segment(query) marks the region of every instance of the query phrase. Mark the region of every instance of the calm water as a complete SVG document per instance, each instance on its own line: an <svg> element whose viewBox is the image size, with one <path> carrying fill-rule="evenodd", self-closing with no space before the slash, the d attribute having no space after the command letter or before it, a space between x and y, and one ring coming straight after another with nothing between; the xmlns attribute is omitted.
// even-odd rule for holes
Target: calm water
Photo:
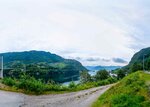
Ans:
<svg viewBox="0 0 150 107"><path fill-rule="evenodd" d="M92 76L96 75L96 71L89 71L88 73ZM64 82L63 85L68 86L70 82L73 82L71 81L67 82ZM77 84L81 81L80 80L76 80L75 82L74 80L75 84Z"/></svg>

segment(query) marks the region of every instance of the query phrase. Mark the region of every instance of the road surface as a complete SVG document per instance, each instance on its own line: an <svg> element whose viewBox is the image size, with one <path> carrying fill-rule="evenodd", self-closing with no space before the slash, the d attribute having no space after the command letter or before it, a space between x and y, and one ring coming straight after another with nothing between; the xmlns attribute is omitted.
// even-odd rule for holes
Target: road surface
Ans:
<svg viewBox="0 0 150 107"><path fill-rule="evenodd" d="M18 107L24 103L21 103L25 100L23 98L25 97L23 96L25 95L16 93L4 91L0 91L0 107Z"/></svg>
<svg viewBox="0 0 150 107"><path fill-rule="evenodd" d="M0 107L90 107L93 102L102 94L112 86L113 85L106 85L108 86L103 86L86 90L75 92L68 93L64 94L46 95L34 96L36 95L30 96L31 95L26 95L18 93L4 91L0 91Z"/></svg>

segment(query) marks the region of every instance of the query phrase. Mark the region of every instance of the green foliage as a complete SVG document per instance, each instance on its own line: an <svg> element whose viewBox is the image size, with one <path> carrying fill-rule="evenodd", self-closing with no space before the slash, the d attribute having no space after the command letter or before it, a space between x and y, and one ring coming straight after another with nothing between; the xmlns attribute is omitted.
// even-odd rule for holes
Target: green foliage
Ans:
<svg viewBox="0 0 150 107"><path fill-rule="evenodd" d="M43 82L42 84L41 80L36 80L35 78L26 76L23 76L19 81L18 88L31 92L35 92L36 94L40 94L44 91L44 87L45 89Z"/></svg>
<svg viewBox="0 0 150 107"><path fill-rule="evenodd" d="M76 88L76 84L72 81L72 83L71 81L68 87L72 89L72 88Z"/></svg>
<svg viewBox="0 0 150 107"><path fill-rule="evenodd" d="M10 68L5 70L4 71L4 76L7 77L17 78L18 79L21 75L25 73L25 74L33 77L37 79L41 79L45 82L47 82L50 80L61 83L63 82L70 81L72 78L72 76L77 76L73 78L75 79L74 80L78 78L79 76L79 71L88 70L84 67L83 67L81 63L75 60L65 59L57 55L42 51L26 51L24 52L18 52L6 53L0 54L2 56L4 56L5 62L4 64L5 68Z"/></svg>
<svg viewBox="0 0 150 107"><path fill-rule="evenodd" d="M117 84L104 93L93 105L93 107L149 107L150 103L149 88L147 87L150 87L148 83L150 82L150 75L142 72L138 72L131 74L124 78Z"/></svg>
<svg viewBox="0 0 150 107"><path fill-rule="evenodd" d="M57 55L49 53L50 52L38 51L27 51L23 52L16 52L6 53L0 54L0 55L4 56L5 62L6 63L10 63L10 62L12 63L17 61L18 63L18 61L25 64L29 64L33 63L44 62L50 63L63 61L64 59L61 57Z"/></svg>
<svg viewBox="0 0 150 107"><path fill-rule="evenodd" d="M44 90L44 84L39 80L34 79L36 78L25 76L23 76L18 80L10 78L5 78L2 80L2 84L3 83L9 86L13 86L19 89L23 89L24 91L28 93L33 92L36 94L41 94Z"/></svg>
<svg viewBox="0 0 150 107"><path fill-rule="evenodd" d="M16 84L16 80L9 77L10 78L4 78L2 81L2 83L7 85L10 86L15 86Z"/></svg>
<svg viewBox="0 0 150 107"><path fill-rule="evenodd" d="M55 91L53 92L69 91L77 91L91 88L104 85L110 84L116 82L116 79L115 78L111 78L111 77L107 79L98 81L92 81L84 83L76 84L73 82L69 82L71 83L67 86L65 86L58 84L57 84L52 81L48 81L50 82L45 83L41 80L38 80L33 77L31 77L27 75L22 75L19 79L15 79L8 77L10 78L5 78L2 80L2 84L3 83L6 85L13 87L15 87L16 91L19 89L23 90L26 93L39 94L48 93L46 92L51 92Z"/></svg>
<svg viewBox="0 0 150 107"><path fill-rule="evenodd" d="M116 72L117 76L118 81L119 80L125 77L126 73L125 75L126 72L122 69L118 69Z"/></svg>
<svg viewBox="0 0 150 107"><path fill-rule="evenodd" d="M144 96L137 95L125 94L118 94L120 95L116 95L112 98L111 105L113 107L141 107L142 106L142 102L146 101L145 100Z"/></svg>
<svg viewBox="0 0 150 107"><path fill-rule="evenodd" d="M139 70L142 70L143 68L142 63L134 62L136 63L132 63L134 64L130 67L130 71L132 72L135 72Z"/></svg>
<svg viewBox="0 0 150 107"><path fill-rule="evenodd" d="M150 63L150 47L148 48L146 48L141 50L134 55L131 60L129 64L125 67L123 68L128 70L128 72L135 72L139 70L143 70L143 57L144 59L144 64L145 68L144 66L145 70L150 70L150 65L149 67Z"/></svg>
<svg viewBox="0 0 150 107"><path fill-rule="evenodd" d="M92 80L92 78L90 74L86 71L82 71L81 73L80 71L80 79L81 83L85 83L93 81Z"/></svg>
<svg viewBox="0 0 150 107"><path fill-rule="evenodd" d="M105 70L101 70L97 72L95 76L96 81L103 80L104 80L110 77L109 73L107 73L109 72Z"/></svg>
<svg viewBox="0 0 150 107"><path fill-rule="evenodd" d="M49 65L55 68L59 68L62 69L66 67L68 65L64 63L53 63Z"/></svg>
<svg viewBox="0 0 150 107"><path fill-rule="evenodd" d="M118 81L114 78L110 77L108 79L97 81L95 86L100 86L110 84L117 82Z"/></svg>
<svg viewBox="0 0 150 107"><path fill-rule="evenodd" d="M85 71L81 72L80 73L80 77L81 83L80 81L81 84L77 86L77 90L90 88L104 85L111 84L117 82L117 79L114 77L110 77L109 73L105 70L100 70L102 71L98 71L98 73L94 76L92 78L92 75L91 77L89 73Z"/></svg>

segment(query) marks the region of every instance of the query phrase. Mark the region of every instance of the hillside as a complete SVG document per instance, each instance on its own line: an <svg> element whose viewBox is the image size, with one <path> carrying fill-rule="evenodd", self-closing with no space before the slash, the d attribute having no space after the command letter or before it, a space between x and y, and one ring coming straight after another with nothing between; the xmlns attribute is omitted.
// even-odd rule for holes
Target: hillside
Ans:
<svg viewBox="0 0 150 107"><path fill-rule="evenodd" d="M150 70L150 65L149 67L150 63L150 47L148 48L146 48L141 50L134 55L129 63L125 68L129 70L130 71L134 72L138 70L143 70L143 57L144 59L144 66L145 70Z"/></svg>
<svg viewBox="0 0 150 107"><path fill-rule="evenodd" d="M14 62L15 61L19 61L26 64L37 63L41 62L52 63L61 62L65 60L65 59L55 54L51 54L50 52L38 51L26 51L22 52L15 52L1 53L0 56L3 56L5 61L4 60L5 64Z"/></svg>
<svg viewBox="0 0 150 107"><path fill-rule="evenodd" d="M84 67L83 67L81 63L75 60L69 59L65 59L55 54L49 53L51 52L39 51L27 51L23 52L17 52L1 53L0 56L3 56L4 58L4 69L11 68L10 70L4 70L4 76L11 76L18 77L22 72L26 72L27 75L33 76L38 79L43 79L47 81L49 80L53 80L57 82L61 82L68 81L72 79L72 76L74 76L73 80L74 79L77 79L79 76L79 71L88 70Z"/></svg>
<svg viewBox="0 0 150 107"><path fill-rule="evenodd" d="M138 72L131 74L126 77L117 84L104 93L93 105L92 107L150 107L150 98L149 94L150 80L150 74L149 74L142 72Z"/></svg>

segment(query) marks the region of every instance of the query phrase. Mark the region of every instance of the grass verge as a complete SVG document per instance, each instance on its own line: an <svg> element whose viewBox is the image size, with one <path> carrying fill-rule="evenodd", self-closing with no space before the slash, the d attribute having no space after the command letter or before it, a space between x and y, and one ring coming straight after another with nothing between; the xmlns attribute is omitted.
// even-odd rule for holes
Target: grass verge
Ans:
<svg viewBox="0 0 150 107"><path fill-rule="evenodd" d="M99 97L97 101L93 103L92 107L150 107L150 74L145 73L141 71L139 71L129 75L123 79L117 84L114 86L113 86L101 96Z"/></svg>

